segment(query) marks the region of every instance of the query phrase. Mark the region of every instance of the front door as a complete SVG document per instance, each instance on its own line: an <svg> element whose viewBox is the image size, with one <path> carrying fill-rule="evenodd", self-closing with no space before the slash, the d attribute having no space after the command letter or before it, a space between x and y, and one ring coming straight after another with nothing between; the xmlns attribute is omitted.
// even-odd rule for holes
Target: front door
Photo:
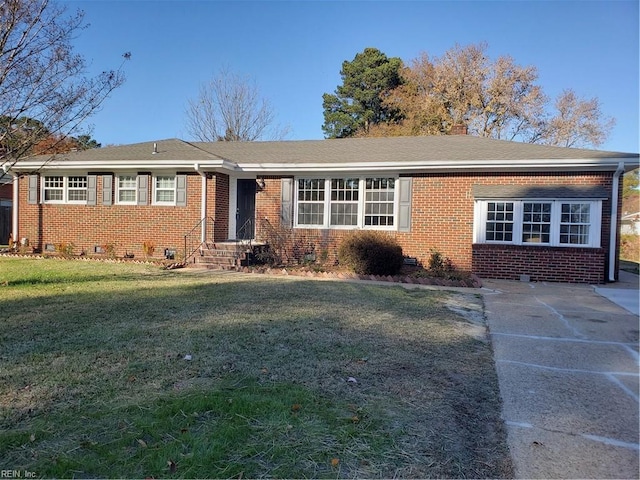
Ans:
<svg viewBox="0 0 640 480"><path fill-rule="evenodd" d="M236 223L236 239L253 239L255 232L255 209L256 183L255 179L237 179L237 200Z"/></svg>

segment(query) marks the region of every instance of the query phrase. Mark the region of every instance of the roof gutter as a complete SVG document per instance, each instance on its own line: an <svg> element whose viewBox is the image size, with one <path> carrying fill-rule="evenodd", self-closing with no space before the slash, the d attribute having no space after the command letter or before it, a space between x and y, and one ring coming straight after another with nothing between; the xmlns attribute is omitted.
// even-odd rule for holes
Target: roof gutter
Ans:
<svg viewBox="0 0 640 480"><path fill-rule="evenodd" d="M617 280L616 275L616 257L618 237L618 215L619 193L619 187L620 177L625 170L624 166L624 162L621 161L618 165L613 177L612 196L610 236L609 251L609 281L614 282Z"/></svg>

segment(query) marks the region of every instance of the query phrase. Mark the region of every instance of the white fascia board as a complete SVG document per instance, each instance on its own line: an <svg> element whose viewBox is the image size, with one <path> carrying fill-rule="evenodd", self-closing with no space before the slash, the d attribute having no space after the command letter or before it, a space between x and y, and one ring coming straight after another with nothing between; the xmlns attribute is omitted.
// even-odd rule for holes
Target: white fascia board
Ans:
<svg viewBox="0 0 640 480"><path fill-rule="evenodd" d="M192 170L194 165L194 160L153 160L141 161L119 160L94 162L76 161L58 161L54 160L46 162L38 162L30 160L24 160L16 163L10 170L21 172L27 172L37 170L55 171L70 170L86 170L97 171L104 170L108 171L113 170L163 170L167 169L180 170ZM218 161L208 161L205 163L198 162L201 169L208 171L217 170L236 170L236 165L225 160Z"/></svg>
<svg viewBox="0 0 640 480"><path fill-rule="evenodd" d="M238 169L245 172L260 173L302 173L325 172L354 172L361 171L374 172L378 171L413 172L479 171L517 171L521 170L532 171L577 171L586 170L615 171L622 160L631 169L638 167L638 160L634 158L622 159L547 159L515 160L511 161L505 160L480 160L458 161L447 160L437 161L401 162L403 161L343 163L238 163Z"/></svg>

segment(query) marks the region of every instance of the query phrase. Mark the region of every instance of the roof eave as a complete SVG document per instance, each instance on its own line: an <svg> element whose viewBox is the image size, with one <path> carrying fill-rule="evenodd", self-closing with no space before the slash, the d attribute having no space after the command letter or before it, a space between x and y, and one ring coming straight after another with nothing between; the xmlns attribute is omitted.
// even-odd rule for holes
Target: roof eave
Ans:
<svg viewBox="0 0 640 480"><path fill-rule="evenodd" d="M487 171L498 171L502 172L523 171L615 171L622 162L627 172L638 167L638 162L636 158L612 158L610 159L583 159L567 160L561 159L513 160L507 164L502 160L450 161L386 162L329 163L238 163L237 168L243 172L263 174L286 173L343 172L372 171L394 171L410 173L417 173L430 172L437 173L457 171L482 172Z"/></svg>

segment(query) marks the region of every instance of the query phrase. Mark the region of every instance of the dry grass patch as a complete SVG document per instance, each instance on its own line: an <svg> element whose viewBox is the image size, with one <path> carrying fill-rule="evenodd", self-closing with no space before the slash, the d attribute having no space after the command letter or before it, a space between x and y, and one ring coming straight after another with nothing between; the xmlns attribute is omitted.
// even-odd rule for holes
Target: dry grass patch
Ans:
<svg viewBox="0 0 640 480"><path fill-rule="evenodd" d="M508 477L513 474L506 446L491 348L478 325L464 318L482 318L481 300L472 294L407 289L400 287L229 274L162 271L149 266L0 258L0 307L3 313L0 383L0 455L6 468L30 470L44 477L157 477L205 478L255 477L386 477Z"/></svg>

